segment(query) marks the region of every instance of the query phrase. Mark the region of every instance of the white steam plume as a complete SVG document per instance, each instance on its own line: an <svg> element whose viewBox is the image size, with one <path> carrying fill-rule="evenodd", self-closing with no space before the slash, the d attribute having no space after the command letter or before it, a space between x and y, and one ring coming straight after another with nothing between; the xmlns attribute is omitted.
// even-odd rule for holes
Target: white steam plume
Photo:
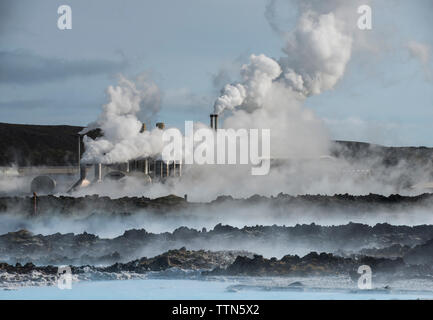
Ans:
<svg viewBox="0 0 433 320"><path fill-rule="evenodd" d="M352 38L343 32L344 24L331 12L327 14L319 14L310 10L303 13L296 29L293 33L288 36L288 40L283 51L288 55L279 61L283 66L285 79L291 85L293 89L300 92L306 96L314 94L319 94L324 91L332 89L338 81L343 76L347 64L350 58L352 49Z"/></svg>
<svg viewBox="0 0 433 320"><path fill-rule="evenodd" d="M241 67L241 75L244 83L232 84L226 85L221 96L217 98L215 105L215 112L219 114L226 109L232 110L237 106L242 105L247 98L249 99L245 105L247 107L263 105L263 99L272 85L272 81L276 79L281 74L282 70L276 61L262 54L258 56L251 55L250 60L250 64Z"/></svg>
<svg viewBox="0 0 433 320"><path fill-rule="evenodd" d="M159 154L162 150L162 131L158 129L148 131L140 132L142 127L142 121L148 121L153 118L160 109L161 95L159 88L143 74L134 81L129 80L122 76L120 77L118 85L114 87L110 86L107 90L107 94L109 97L109 102L104 106L101 114L96 122L90 124L82 133L86 133L90 130L97 128L101 129L104 136L94 139L84 136L85 152L82 157L82 163L90 162L109 163L124 162L134 158L145 157Z"/></svg>
<svg viewBox="0 0 433 320"><path fill-rule="evenodd" d="M286 55L277 61L264 55L252 55L250 63L241 68L241 82L234 84L229 84L225 86L220 97L215 101L214 112L220 114L227 110L232 111L224 123L224 127L243 128L271 128L271 151L272 157L316 157L328 153L329 135L325 127L312 111L303 106L303 100L308 96L332 89L343 75L352 51L352 37L344 30L345 22L332 12L326 11L320 6L320 13L314 10L314 2L307 6L300 5L300 17L294 31L285 34L286 41L283 51Z"/></svg>
<svg viewBox="0 0 433 320"><path fill-rule="evenodd" d="M301 14L295 30L289 33L285 33L286 43L282 51L287 55L276 61L264 55L252 55L250 64L243 66L241 71L242 79L241 83L225 85L221 95L216 101L214 108L215 113L221 113L225 110L231 110L240 106L244 108L253 107L264 107L263 100L275 83L284 82L292 91L300 93L304 97L332 89L343 75L351 55L353 38L346 31L344 20L338 18L333 12L321 13L315 12L312 4L308 6L300 6ZM272 15L268 15L268 19L272 19ZM276 5L274 1L269 5Z"/></svg>
<svg viewBox="0 0 433 320"><path fill-rule="evenodd" d="M87 190L79 190L77 194L97 193L111 196L136 195L159 196L171 193L182 195L188 192L188 200L206 201L224 193L239 197L249 196L253 194L272 195L281 192L292 194L318 193L323 194L345 193L362 194L373 192L384 194L399 192L398 180L404 170L398 167L391 175L388 170L380 170L381 157L353 165L341 159L323 158L319 156L329 153L330 140L328 131L322 121L303 103L308 96L332 89L343 75L354 45L355 32L353 28L343 28L353 17L347 14L347 2L339 1L320 2L316 1L306 1L300 7L299 21L293 31L285 34L284 57L278 60L261 55L252 55L250 62L241 68L241 82L227 85L215 104L215 112L224 113L222 128L246 128L271 129L271 157L276 160L269 175L260 177L251 177L249 168L223 166L210 169L204 166L194 166L183 170L183 177L164 183L157 183L142 188L139 179L134 183L132 176L122 191L117 184L111 187L108 183L90 186ZM87 138L85 160L96 159L106 163L124 161L147 155L158 154L162 146L158 130L141 134L137 133L141 124L138 117L142 102L149 93L142 93L132 81L121 81L118 87L109 89L111 100L106 106L96 126L101 127L105 136L94 141ZM378 168L373 176L354 175L355 168L367 169L372 167ZM416 179L423 174L423 168L416 172ZM356 15L356 7L348 10ZM203 124L196 124L197 129ZM119 126L125 126L120 131Z"/></svg>

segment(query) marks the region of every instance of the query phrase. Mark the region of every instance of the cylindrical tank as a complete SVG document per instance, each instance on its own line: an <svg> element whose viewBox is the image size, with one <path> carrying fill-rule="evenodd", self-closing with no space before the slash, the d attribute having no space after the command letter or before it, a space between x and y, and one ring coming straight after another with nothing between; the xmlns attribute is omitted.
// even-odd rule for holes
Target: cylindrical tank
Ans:
<svg viewBox="0 0 433 320"><path fill-rule="evenodd" d="M117 181L122 179L127 176L126 175L126 174L120 171L113 171L111 172L110 172L104 176L104 180L112 180Z"/></svg>
<svg viewBox="0 0 433 320"><path fill-rule="evenodd" d="M51 194L54 190L56 186L56 181L50 177L45 175L43 176L38 176L36 177L32 180L30 188L32 193L41 194Z"/></svg>

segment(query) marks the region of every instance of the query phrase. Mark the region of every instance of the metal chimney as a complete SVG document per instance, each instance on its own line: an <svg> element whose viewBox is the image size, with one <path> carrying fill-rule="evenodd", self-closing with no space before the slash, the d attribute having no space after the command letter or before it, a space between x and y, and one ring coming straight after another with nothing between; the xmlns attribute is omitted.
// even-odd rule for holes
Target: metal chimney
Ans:
<svg viewBox="0 0 433 320"><path fill-rule="evenodd" d="M77 189L82 186L86 186L88 181L86 180L87 170L86 165L84 164L80 164L80 177L78 181L68 190L68 194L69 193Z"/></svg>
<svg viewBox="0 0 433 320"><path fill-rule="evenodd" d="M78 162L78 169L80 172L81 168L80 162L81 160L81 136L82 135L78 134L78 160L77 158Z"/></svg>
<svg viewBox="0 0 433 320"><path fill-rule="evenodd" d="M80 167L80 181L82 181L86 179L87 171L86 165L85 164L81 164Z"/></svg>
<svg viewBox="0 0 433 320"><path fill-rule="evenodd" d="M218 114L210 114L210 124L211 128L215 130L215 132L218 128Z"/></svg>
<svg viewBox="0 0 433 320"><path fill-rule="evenodd" d="M144 160L144 172L147 176L149 173L149 162L147 158Z"/></svg>
<svg viewBox="0 0 433 320"><path fill-rule="evenodd" d="M100 163L98 163L94 165L94 182L101 182L102 180L102 164Z"/></svg>

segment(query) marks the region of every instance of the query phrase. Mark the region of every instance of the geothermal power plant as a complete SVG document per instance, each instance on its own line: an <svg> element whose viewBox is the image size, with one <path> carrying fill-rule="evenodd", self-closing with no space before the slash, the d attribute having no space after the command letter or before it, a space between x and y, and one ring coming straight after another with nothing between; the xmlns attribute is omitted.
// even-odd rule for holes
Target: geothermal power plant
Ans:
<svg viewBox="0 0 433 320"><path fill-rule="evenodd" d="M83 138L85 134L79 132L77 147L77 165L63 166L19 167L17 171L20 176L25 176L33 178L26 191L40 195L58 193L71 193L90 186L110 182L127 183L126 177L134 177L143 184L164 183L172 179L177 179L188 172L186 165L180 161L163 161L161 155L150 157L140 157L123 162L106 164L95 162L85 163L81 160L83 152ZM361 163L356 165L342 165L337 159L329 155L324 155L317 158L301 159L300 163L310 170L319 168L314 174L326 174L330 176L346 176L351 179L360 179L364 181L373 175L373 169ZM293 163L293 159L285 158L271 158L271 170L280 167L289 168ZM212 113L210 117L210 128L216 131L219 127L217 114ZM406 186L426 190L431 190L431 186L411 180L411 184ZM165 123L158 122L154 125L161 130L165 130ZM143 123L140 132L144 132L147 126ZM101 137L99 128L94 130ZM214 170L211 165L207 170Z"/></svg>
<svg viewBox="0 0 433 320"><path fill-rule="evenodd" d="M30 192L38 194L49 194L55 192L57 185L57 177L62 176L73 176L79 174L78 180L67 189L68 193L94 184L102 183L108 180L115 181L119 181L128 176L133 176L140 179L143 183L165 182L166 179L178 177L182 176L182 173L184 164L180 161L162 161L161 156L132 159L124 163L106 164L97 163L91 164L87 164L81 163L82 148L81 147L84 134L78 134L78 166L62 167L24 168L19 169L22 175L33 175L38 172L42 173L33 178L30 187ZM218 114L210 114L210 128L214 130L218 129ZM157 122L156 127L161 130L165 130L165 124L162 122ZM140 133L146 130L146 125L143 123Z"/></svg>

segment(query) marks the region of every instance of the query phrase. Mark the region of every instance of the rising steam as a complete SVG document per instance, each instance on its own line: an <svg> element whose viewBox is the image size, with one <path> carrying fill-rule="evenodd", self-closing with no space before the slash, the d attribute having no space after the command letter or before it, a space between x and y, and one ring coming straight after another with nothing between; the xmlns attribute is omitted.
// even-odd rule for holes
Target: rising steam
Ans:
<svg viewBox="0 0 433 320"><path fill-rule="evenodd" d="M92 123L80 133L86 133L92 129L99 128L103 131L103 136L94 140L86 136L84 137L84 141L86 149L81 161L92 163L98 162L107 164L125 162L131 159L142 157L152 156L161 153L162 149L162 134L161 130L155 129L151 131L142 131L143 121L150 121L157 114L160 109L161 101L161 93L157 85L142 74L134 81L129 80L121 76L116 87L110 86L107 90L107 94L109 98L109 102L104 106L101 114L96 122Z"/></svg>
<svg viewBox="0 0 433 320"><path fill-rule="evenodd" d="M300 16L295 30L284 34L285 43L283 49L285 56L277 61L263 54L251 55L249 63L243 66L240 71L241 81L224 87L214 106L214 112L220 114L231 111L226 117L223 127L238 128L262 128L271 129L272 146L271 151L273 157L316 157L328 153L329 135L323 124L312 111L303 107L303 102L308 96L332 89L343 75L352 51L352 37L345 30L345 22L333 13L342 3L337 1L331 9L324 11L323 7L312 1L307 5L300 5ZM121 162L140 157L154 156L162 151L161 130L155 130L140 133L143 118L149 119L146 114L154 115L159 110L160 100L160 93L155 84L147 79L139 78L134 82L121 77L118 86L108 88L109 103L104 106L102 114L96 122L89 125L89 129L97 127L102 129L105 137L94 140L85 137L86 152L83 157L83 162L97 162L106 163Z"/></svg>
<svg viewBox="0 0 433 320"><path fill-rule="evenodd" d="M269 92L275 83L282 83L286 85L288 90L296 92L305 97L310 95L319 94L324 91L332 89L344 73L347 64L350 58L352 49L352 37L344 32L344 22L339 20L332 12L325 14L320 14L308 8L301 16L294 31L286 35L286 43L283 49L286 56L281 58L278 62L264 55L256 56L252 54L250 64L243 66L241 71L242 79L241 83L225 85L221 95L217 100L214 107L216 113L221 113L225 110L232 110L237 107L264 107L264 98Z"/></svg>
<svg viewBox="0 0 433 320"><path fill-rule="evenodd" d="M273 27L283 39L282 51L284 55L278 59L271 58L263 54L251 55L249 62L241 67L239 82L225 85L214 105L214 112L220 114L222 128L271 129L271 158L283 161L273 166L269 175L258 178L250 176L249 170L235 166L214 167L210 169L202 166L195 166L186 170L181 178L161 184L156 183L141 189L139 181L129 177L128 183L120 190L118 185L112 186L108 183L91 186L86 190L78 190L75 195L83 195L90 192L115 197L122 195L143 195L155 197L172 193L180 195L187 193L192 201L203 201L215 199L218 195L227 194L237 197L249 196L253 194L274 195L280 192L291 194L330 194L341 193L364 194L372 192L387 195L401 191L401 177L407 175L408 167L413 181L425 181L425 168L411 168L405 163L394 166L392 172L383 167L381 158L363 159L362 163L354 163L322 156L330 154L331 141L329 133L323 122L303 104L309 96L332 90L343 76L355 45L361 36L355 32L356 3L338 0L326 1L307 0L298 2L298 20L293 30L286 31L274 21L270 21ZM132 81L121 76L118 86L108 88L109 101L104 107L99 119L86 130L98 127L102 129L104 136L95 140L85 138L85 152L82 161L107 163L122 162L136 158L158 155L163 148L161 136L162 130L139 132L143 121L147 121L159 111L161 100L161 93L157 86L146 77L140 77ZM367 176L352 174L358 169L374 168L376 174ZM267 9L277 13L275 6L278 1L273 0ZM266 14L267 19L274 19L276 14ZM196 128L204 128L204 124L197 123Z"/></svg>

